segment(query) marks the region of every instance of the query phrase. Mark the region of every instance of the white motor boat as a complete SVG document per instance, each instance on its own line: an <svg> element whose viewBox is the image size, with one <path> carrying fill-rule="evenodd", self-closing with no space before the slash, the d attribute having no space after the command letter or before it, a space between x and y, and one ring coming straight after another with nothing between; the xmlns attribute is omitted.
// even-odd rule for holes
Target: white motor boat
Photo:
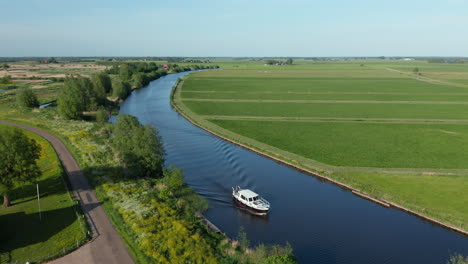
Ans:
<svg viewBox="0 0 468 264"><path fill-rule="evenodd" d="M270 208L270 204L268 201L261 197L256 193L248 189L241 189L238 185L236 188L232 188L234 193L232 193L234 201L240 208L246 209L250 212L254 214L261 215L266 215Z"/></svg>

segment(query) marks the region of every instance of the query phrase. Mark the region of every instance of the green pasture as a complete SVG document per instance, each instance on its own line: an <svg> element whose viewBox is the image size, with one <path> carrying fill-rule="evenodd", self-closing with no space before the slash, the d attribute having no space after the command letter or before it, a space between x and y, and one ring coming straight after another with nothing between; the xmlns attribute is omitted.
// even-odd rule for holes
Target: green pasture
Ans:
<svg viewBox="0 0 468 264"><path fill-rule="evenodd" d="M75 212L74 202L70 198L63 177L63 171L57 155L49 143L40 137L28 132L24 132L30 137L35 139L42 147L41 157L38 163L42 171L42 175L38 180L41 198L40 203L42 214L42 220L40 220L36 190L36 184L29 184L17 187L12 193L12 206L8 208L0 207L0 263L12 263L17 261L24 263L29 260L40 261L61 255L76 247L85 239L83 220L79 220ZM0 132L10 127L4 125L0 125Z"/></svg>
<svg viewBox="0 0 468 264"><path fill-rule="evenodd" d="M398 203L428 215L466 229L468 218L466 205L468 197L464 191L468 186L468 177L464 174L468 167L468 77L468 64L428 63L424 61L360 60L318 62L295 59L295 65L267 66L259 62L241 60L234 66L217 70L200 72L189 76L176 94L175 103L181 105L184 112L202 125L250 146L272 153L281 153L280 158L325 173L329 176L367 192L374 196ZM416 66L422 75L412 73Z"/></svg>
<svg viewBox="0 0 468 264"><path fill-rule="evenodd" d="M292 152L301 156L335 166L364 167L395 168L468 169L468 153L465 149L468 145L468 125L427 125L421 124L363 123L311 122L293 122L246 120L212 120L213 123L236 133L269 145Z"/></svg>
<svg viewBox="0 0 468 264"><path fill-rule="evenodd" d="M184 101L184 104L197 114L204 115L241 116L294 117L354 118L358 120L361 118L381 118L404 119L468 119L468 105L464 104L423 104L401 103L389 103L388 101L384 103L351 103L329 102L313 103L265 102L223 102L201 101Z"/></svg>
<svg viewBox="0 0 468 264"><path fill-rule="evenodd" d="M258 92L262 91L275 92L357 92L365 93L367 92L420 93L468 93L468 87L460 87L431 83L409 78L387 78L333 77L298 78L278 77L272 76L267 78L263 77L203 77L195 75L187 80L184 85L184 91L217 91Z"/></svg>
<svg viewBox="0 0 468 264"><path fill-rule="evenodd" d="M314 92L278 92L258 91L240 93L235 91L183 91L181 95L182 99L231 99L266 100L333 100L358 100L381 101L419 101L448 102L468 102L468 93L412 93L372 92Z"/></svg>

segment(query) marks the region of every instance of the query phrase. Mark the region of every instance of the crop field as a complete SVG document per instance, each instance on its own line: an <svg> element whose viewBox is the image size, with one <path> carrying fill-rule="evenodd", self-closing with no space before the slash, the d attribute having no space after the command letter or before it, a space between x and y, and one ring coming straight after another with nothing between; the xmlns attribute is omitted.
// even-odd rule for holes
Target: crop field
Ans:
<svg viewBox="0 0 468 264"><path fill-rule="evenodd" d="M223 130L240 136L235 140L262 150L272 147L268 153L286 153L283 157L291 162L296 156L312 162L298 162L303 166L319 171L328 171L329 175L379 197L385 197L415 209L467 228L468 220L468 194L462 194L461 188L468 189L468 93L468 64L454 64L430 63L419 61L378 61L313 63L299 60L296 65L272 66L249 62L214 71L205 71L190 75L176 95L176 104L182 105L191 118L224 135ZM458 193L459 200L453 203L449 200L435 202L428 190L432 190L432 196L449 198L449 193ZM410 191L415 193L416 200L411 198ZM412 73L416 66L420 74ZM404 188L399 188L405 182L409 185ZM444 177L440 175L460 175Z"/></svg>

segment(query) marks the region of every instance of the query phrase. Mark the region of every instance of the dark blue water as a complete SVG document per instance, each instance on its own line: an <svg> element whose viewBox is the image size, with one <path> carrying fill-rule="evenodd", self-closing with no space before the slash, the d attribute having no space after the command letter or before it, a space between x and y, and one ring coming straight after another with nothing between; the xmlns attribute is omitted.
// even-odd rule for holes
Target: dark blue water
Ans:
<svg viewBox="0 0 468 264"><path fill-rule="evenodd" d="M358 264L377 263L446 263L451 253L456 252L468 255L468 238L440 227L398 210L385 208L358 197L349 192L258 155L215 137L191 124L171 108L169 100L171 88L177 79L188 73L170 74L153 82L148 87L136 91L122 104L120 112L134 115L143 123L149 123L158 128L167 154L167 164L172 164L184 170L187 183L209 201L211 208L205 213L206 217L231 237L236 237L240 227L244 227L250 239L255 242L284 244L288 242L294 247L294 252L301 263L354 263ZM260 217L251 215L234 207L231 198L231 188L236 185L256 191L270 201L272 208L268 217Z"/></svg>

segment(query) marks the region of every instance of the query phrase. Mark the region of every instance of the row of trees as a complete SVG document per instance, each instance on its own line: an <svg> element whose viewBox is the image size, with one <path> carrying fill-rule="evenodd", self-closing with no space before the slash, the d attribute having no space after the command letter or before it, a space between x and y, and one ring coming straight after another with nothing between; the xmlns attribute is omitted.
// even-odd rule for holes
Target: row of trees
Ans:
<svg viewBox="0 0 468 264"><path fill-rule="evenodd" d="M103 119L105 115L104 108L111 104L106 97L111 96L124 100L130 95L132 88L141 88L148 85L152 81L168 74L166 69L160 69L156 63L133 62L131 63L125 63L113 64L110 68L103 72L93 75L90 79L85 77L75 76L70 76L64 79L64 86L59 93L57 101L58 108L58 112L63 119L83 119L83 111L98 111L98 115L99 119ZM25 92L18 96L18 104L23 108L37 107L37 99L32 98L32 92ZM219 66L200 66L196 65L181 67L175 65L171 65L171 72L179 72L207 68L216 68ZM116 77L113 80L109 77L110 73Z"/></svg>
<svg viewBox="0 0 468 264"><path fill-rule="evenodd" d="M270 65L292 65L293 63L293 59L291 58L289 58L285 61L276 60L272 59L269 59L265 61L265 64Z"/></svg>
<svg viewBox="0 0 468 264"><path fill-rule="evenodd" d="M131 92L132 88L141 88L148 85L152 81L168 74L165 69L159 69L156 63L134 62L136 63L127 63L115 64L105 71L92 76L91 80L87 78L70 76L65 79L63 88L58 97L58 111L61 117L65 119L82 119L82 111L95 111L107 104L107 96L111 95L120 99L126 99ZM195 66L177 67L170 69L174 72L179 72L211 67L212 68L218 66L203 66L193 65ZM112 81L108 74L113 74L117 77Z"/></svg>
<svg viewBox="0 0 468 264"><path fill-rule="evenodd" d="M134 62L130 63L112 63L112 67L106 70L106 73L120 75L120 77L124 80L129 80L131 77L133 73L140 72L147 73L155 71L157 71L159 67L158 66L155 62L146 63L144 62Z"/></svg>
<svg viewBox="0 0 468 264"><path fill-rule="evenodd" d="M150 125L143 126L136 117L124 114L118 116L117 121L113 127L113 136L111 140L112 145L118 153L118 155L124 166L127 175L133 177L162 177L163 173L164 157L164 150L160 138L156 129Z"/></svg>

